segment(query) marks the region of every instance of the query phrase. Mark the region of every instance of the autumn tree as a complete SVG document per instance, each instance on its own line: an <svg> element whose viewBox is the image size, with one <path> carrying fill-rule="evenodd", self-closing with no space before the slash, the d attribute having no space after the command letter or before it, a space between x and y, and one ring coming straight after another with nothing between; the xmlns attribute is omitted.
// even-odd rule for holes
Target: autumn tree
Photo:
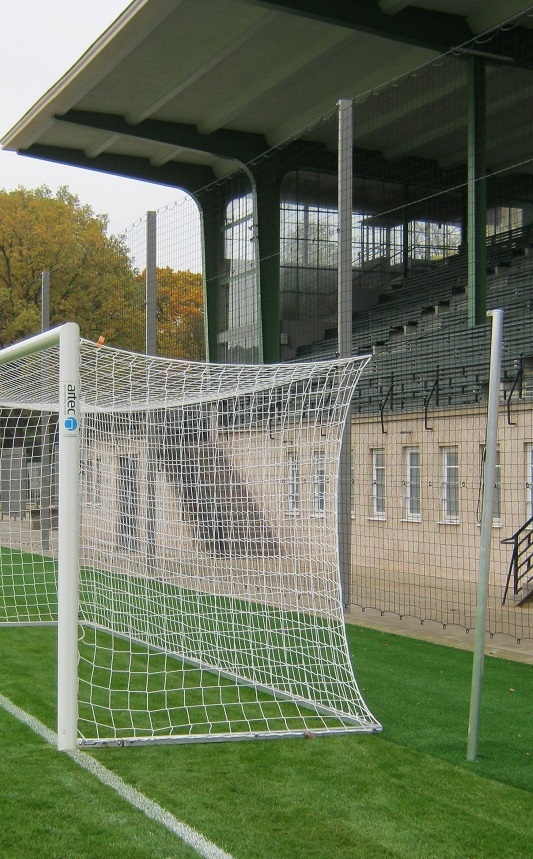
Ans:
<svg viewBox="0 0 533 859"><path fill-rule="evenodd" d="M205 348L202 275L189 271L175 271L169 267L157 268L157 332L156 339L158 355L169 357L205 361ZM145 273L138 275L139 282L144 283Z"/></svg>
<svg viewBox="0 0 533 859"><path fill-rule="evenodd" d="M144 293L131 267L127 249L122 239L107 235L107 216L96 214L65 187L60 188L55 195L45 186L33 191L20 187L12 192L0 191L0 347L38 332L41 327L41 272L50 271L50 322L52 326L69 320L78 322L82 335L95 340L102 334L111 345L142 352L144 345Z"/></svg>

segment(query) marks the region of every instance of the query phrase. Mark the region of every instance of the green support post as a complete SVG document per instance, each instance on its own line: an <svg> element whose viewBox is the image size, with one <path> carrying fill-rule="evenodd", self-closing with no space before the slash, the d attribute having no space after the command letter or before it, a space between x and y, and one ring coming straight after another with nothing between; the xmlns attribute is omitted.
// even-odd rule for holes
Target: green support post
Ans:
<svg viewBox="0 0 533 859"><path fill-rule="evenodd" d="M409 218L405 207L402 214L402 271L404 279L408 277L409 273L409 252L410 248L409 243ZM407 202L407 192L404 192L404 197Z"/></svg>
<svg viewBox="0 0 533 859"><path fill-rule="evenodd" d="M487 197L486 186L486 101L485 62L481 57L471 56L468 63L468 205L467 226L468 248L468 322L470 326L480 325L486 321L487 304L486 293L486 204Z"/></svg>
<svg viewBox="0 0 533 859"><path fill-rule="evenodd" d="M253 170L252 174L255 187L257 224L257 235L259 254L259 280L263 363L275 363L280 361L280 207L281 203L280 184L277 170L270 165L269 173L263 170Z"/></svg>
<svg viewBox="0 0 533 859"><path fill-rule="evenodd" d="M219 294L221 269L223 262L224 205L220 197L220 191L216 186L213 190L209 190L197 198L201 210L204 265L205 336L206 340L206 360L216 363L219 359L218 351L219 309L221 298Z"/></svg>

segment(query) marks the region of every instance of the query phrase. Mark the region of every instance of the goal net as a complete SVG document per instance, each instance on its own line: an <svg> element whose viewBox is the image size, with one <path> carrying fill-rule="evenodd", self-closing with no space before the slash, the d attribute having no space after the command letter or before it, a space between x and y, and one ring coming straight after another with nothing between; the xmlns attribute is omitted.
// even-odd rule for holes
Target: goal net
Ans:
<svg viewBox="0 0 533 859"><path fill-rule="evenodd" d="M70 712L80 744L196 741L379 730L358 689L347 646L339 574L337 525L338 471L342 435L352 395L367 358L261 366L210 365L131 354L81 340L79 386L64 379L76 371L61 354L61 341L50 334L39 349L33 337L26 355L23 343L0 353L1 524L0 624L57 622L59 565L59 713ZM79 422L79 452L73 455L72 438ZM65 673L76 671L75 682L62 682Z"/></svg>

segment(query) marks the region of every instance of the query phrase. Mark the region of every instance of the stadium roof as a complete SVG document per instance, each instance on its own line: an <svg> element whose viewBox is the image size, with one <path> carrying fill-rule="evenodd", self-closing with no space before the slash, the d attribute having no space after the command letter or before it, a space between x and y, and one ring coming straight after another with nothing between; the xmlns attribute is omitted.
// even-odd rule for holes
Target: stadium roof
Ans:
<svg viewBox="0 0 533 859"><path fill-rule="evenodd" d="M291 0L134 0L70 70L48 91L2 140L3 147L31 156L194 190L302 131L343 98L355 97L387 82L490 30L525 9L523 0ZM531 69L533 65L533 20L525 17L498 32L487 48L483 39L468 51L485 55L501 78L499 101L492 106L494 129L504 131L510 97L514 110L531 110ZM433 157L453 164L454 137L446 115L449 105L443 100L439 125L443 135L417 140L408 120L401 125L409 131L410 147L421 157ZM391 158L403 148L397 129L385 121L375 124L365 144ZM489 154L497 167L497 151ZM334 140L320 140L334 149ZM509 146L503 134L501 148ZM463 77L455 86L465 88Z"/></svg>

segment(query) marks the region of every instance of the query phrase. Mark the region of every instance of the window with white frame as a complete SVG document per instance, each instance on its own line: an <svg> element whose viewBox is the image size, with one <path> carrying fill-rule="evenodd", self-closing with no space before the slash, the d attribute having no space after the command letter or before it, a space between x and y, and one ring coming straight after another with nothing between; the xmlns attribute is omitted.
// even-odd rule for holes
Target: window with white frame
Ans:
<svg viewBox="0 0 533 859"><path fill-rule="evenodd" d="M325 493L326 487L325 464L325 455L323 451L315 451L313 457L313 511L315 516L320 516L325 514Z"/></svg>
<svg viewBox="0 0 533 859"><path fill-rule="evenodd" d="M443 449L442 453L443 461L443 515L444 521L453 522L457 522L459 518L459 455L457 446L452 446Z"/></svg>
<svg viewBox="0 0 533 859"><path fill-rule="evenodd" d="M300 509L300 484L299 461L298 454L294 451L288 452L288 505L289 513L295 515L299 513Z"/></svg>
<svg viewBox="0 0 533 859"><path fill-rule="evenodd" d="M373 515L380 518L385 518L386 512L386 484L385 461L385 450L381 448L377 448L372 451L372 469L373 467L372 481Z"/></svg>
<svg viewBox="0 0 533 859"><path fill-rule="evenodd" d="M406 457L406 485L405 506L406 518L414 520L419 520L421 516L421 477L420 452L418 448L413 447L406 449L405 453Z"/></svg>

